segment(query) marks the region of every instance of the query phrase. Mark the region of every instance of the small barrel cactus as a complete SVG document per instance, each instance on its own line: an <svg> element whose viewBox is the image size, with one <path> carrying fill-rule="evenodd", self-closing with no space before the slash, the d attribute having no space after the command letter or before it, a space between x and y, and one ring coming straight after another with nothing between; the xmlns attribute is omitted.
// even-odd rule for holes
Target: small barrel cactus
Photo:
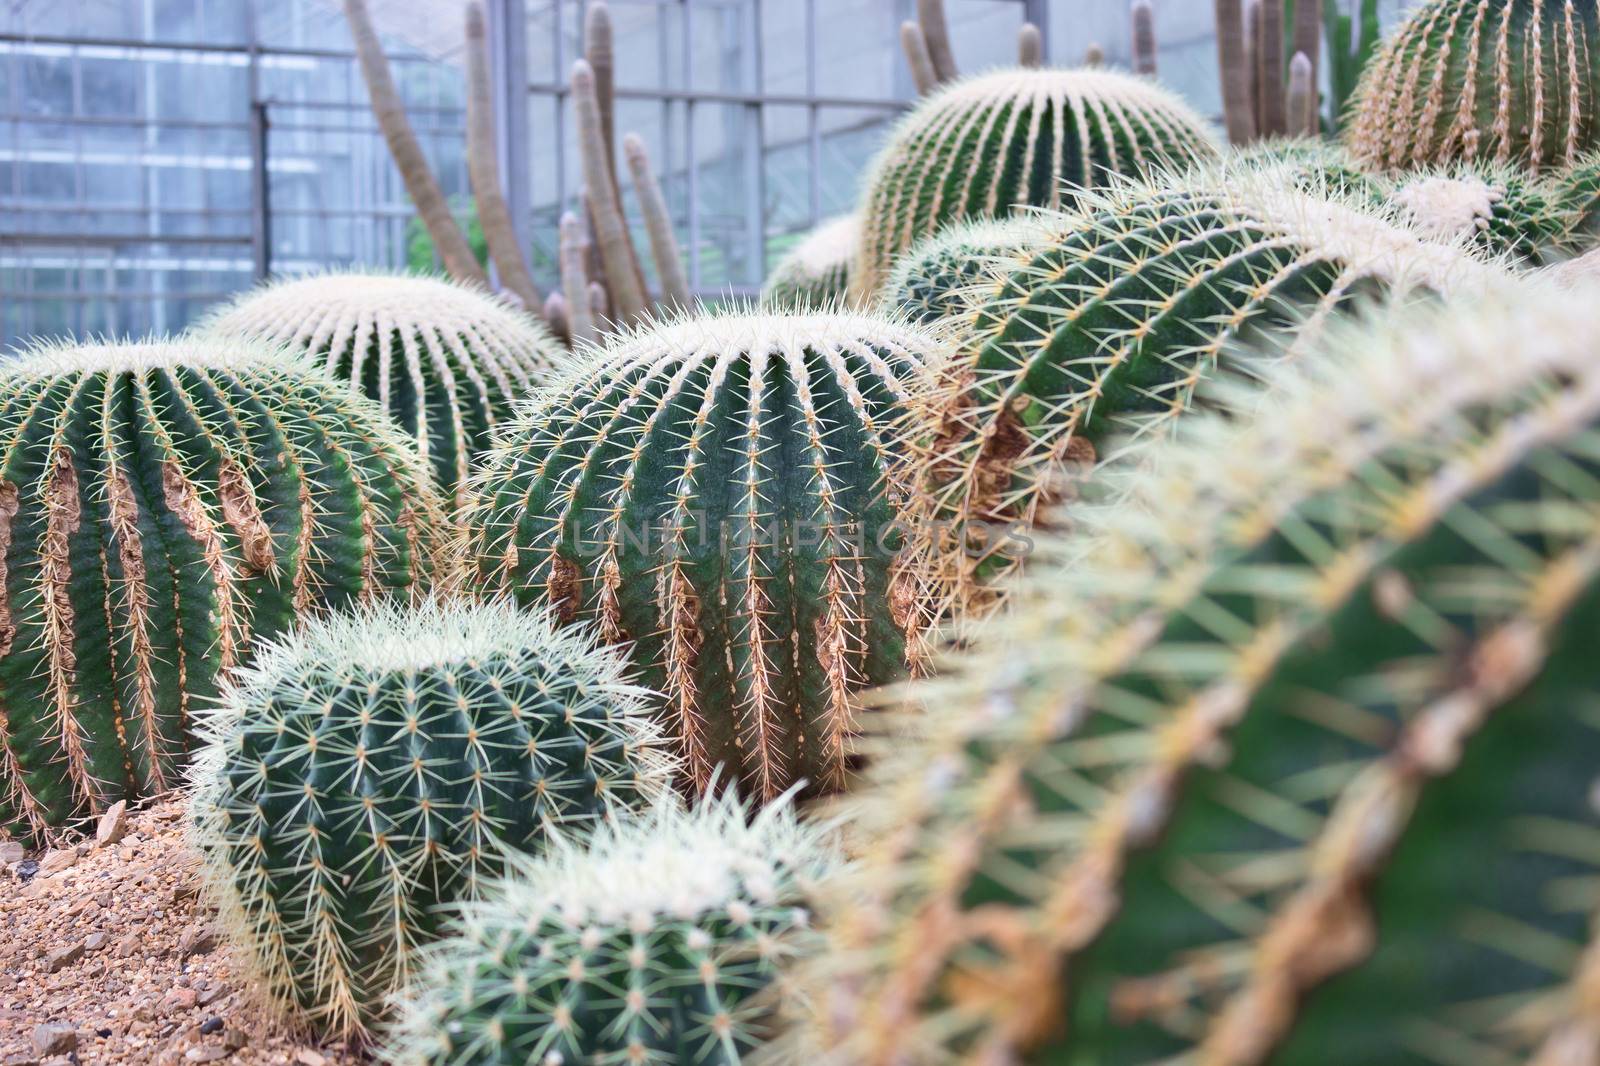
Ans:
<svg viewBox="0 0 1600 1066"><path fill-rule="evenodd" d="M822 223L783 257L769 275L761 294L761 304L772 309L827 310L842 306L849 291L849 272L857 251L859 224L855 215L846 215Z"/></svg>
<svg viewBox="0 0 1600 1066"><path fill-rule="evenodd" d="M1461 160L1519 164L1536 171L1573 162L1583 152L1600 146L1600 7L1592 0L1428 0L1413 10L1367 66L1356 91L1345 139L1356 156L1371 167L1402 169Z"/></svg>
<svg viewBox="0 0 1600 1066"><path fill-rule="evenodd" d="M255 642L290 628L312 609L424 587L430 579L441 508L430 475L382 412L300 357L247 341L186 338L138 343L34 347L0 366L0 822L34 835L122 800L174 787L199 712L224 676L247 659Z"/></svg>
<svg viewBox="0 0 1600 1066"><path fill-rule="evenodd" d="M985 280L998 264L1014 259L1049 236L1050 228L1031 214L999 219L983 219L954 225L918 243L898 258L886 281L880 299L882 307L891 313L903 314L917 325L964 318L971 314L970 299L979 283Z"/></svg>
<svg viewBox="0 0 1600 1066"><path fill-rule="evenodd" d="M942 354L936 342L919 331L871 315L726 312L659 325L630 334L539 396L490 457L465 516L472 578L479 587L552 606L562 620L592 619L608 642L629 642L645 683L667 696L665 715L695 792L705 789L719 764L752 798L771 799L804 778L818 791L840 787L850 763L855 690L901 677L908 664L908 632L919 631L914 590L895 558L903 533L893 475L905 453L902 423L926 361Z"/></svg>
<svg viewBox="0 0 1600 1066"><path fill-rule="evenodd" d="M1330 331L1325 352L1268 372L1271 391L1233 397L1241 417L1198 415L1130 481L1123 505L1080 510L1077 532L1047 545L1018 595L1018 610L911 698L926 710L881 747L847 816L867 841L857 872L825 894L818 924L830 936L801 985L816 1007L811 1061L857 1065L1038 1062L1274 1064L1588 1061L1595 1051L1600 905L1600 687L1592 656L1600 621L1600 376L1593 305L1518 286Z"/></svg>
<svg viewBox="0 0 1600 1066"><path fill-rule="evenodd" d="M975 338L942 373L942 384L920 398L926 432L917 455L921 568L933 579L935 614L977 617L999 605L998 579L1025 558L1040 509L1068 495L1080 474L1121 450L1158 438L1193 404L1196 388L1234 345L1271 335L1290 353L1328 318L1374 292L1443 292L1504 275L1456 249L1429 242L1338 197L1313 197L1297 190L1299 171L1229 166L1188 175L1179 183L1132 183L1087 195L1079 210L1056 217L1050 239L998 271L988 293L976 295Z"/></svg>
<svg viewBox="0 0 1600 1066"><path fill-rule="evenodd" d="M1180 99L1147 80L1110 70L1019 69L997 72L957 82L924 99L895 131L868 174L861 208L862 228L858 256L850 277L852 295L864 303L876 297L895 259L919 240L958 220L1006 215L1019 206L1070 206L1080 190L1103 185L1116 176L1183 166L1215 155L1215 146L1206 122Z"/></svg>
<svg viewBox="0 0 1600 1066"><path fill-rule="evenodd" d="M347 1035L367 1032L415 965L414 950L438 934L440 905L475 898L513 855L540 850L556 832L585 830L630 806L646 806L667 793L667 758L656 745L643 691L629 684L620 657L579 629L559 629L546 616L500 604L472 606L426 601L414 609L390 603L310 623L300 634L273 645L229 687L205 724L210 743L194 764L191 812L207 885L225 931L274 1005L326 1031Z"/></svg>
<svg viewBox="0 0 1600 1066"><path fill-rule="evenodd" d="M455 282L433 277L353 273L320 275L273 282L246 294L211 317L204 328L212 334L250 336L306 352L325 363L329 371L378 402L414 439L446 492L459 493L472 460L488 446L494 428L507 420L516 402L543 379L560 359L561 345L536 319L499 298Z"/></svg>
<svg viewBox="0 0 1600 1066"><path fill-rule="evenodd" d="M1541 184L1554 201L1566 228L1561 243L1562 249L1572 256L1582 255L1592 250L1600 240L1600 149L1586 153L1571 165L1552 172L1543 178Z"/></svg>
<svg viewBox="0 0 1600 1066"><path fill-rule="evenodd" d="M810 905L817 887L838 869L838 859L823 830L799 823L787 803L769 805L749 821L743 807L726 795L687 812L662 804L647 816L601 829L583 848L561 847L523 865L484 899L463 909L452 936L432 950L417 988L405 1002L385 1058L396 1066L486 1066L503 1063L597 1066L602 1063L714 1064L736 1066L772 1037L779 966L802 954L815 938L809 931Z"/></svg>

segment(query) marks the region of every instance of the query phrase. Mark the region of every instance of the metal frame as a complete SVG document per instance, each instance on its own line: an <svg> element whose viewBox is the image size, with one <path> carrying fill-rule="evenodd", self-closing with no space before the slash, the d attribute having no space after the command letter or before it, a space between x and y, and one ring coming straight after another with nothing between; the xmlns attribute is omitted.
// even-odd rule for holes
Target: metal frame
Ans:
<svg viewBox="0 0 1600 1066"><path fill-rule="evenodd" d="M0 250L31 248L68 269L68 292L48 292L48 298L72 301L158 297L206 298L216 293L164 288L168 277L156 270L147 291L116 290L114 270L192 253L207 272L234 251L247 252L246 266L228 271L258 278L305 265L299 255L274 263L273 249L325 227L374 220L375 226L357 227L345 248L372 259L404 255L402 231L411 214L378 193L393 188L381 162L386 156L360 92L342 100L274 99L267 87L269 68L276 76L283 60L338 61L355 66L347 49L269 45L259 37L259 0L233 0L246 6L243 39L215 42L0 32L0 62L34 49L112 50L158 62L181 54L229 56L246 70L248 108L237 120L165 118L143 102L134 118L85 115L77 105L68 120L74 137L65 144L79 167L97 129L140 127L144 136L120 154L176 151L176 164L187 164L196 148L167 149L159 135L164 129L206 131L247 146L248 207L212 205L205 185L197 203L162 204L154 177L123 207L129 221L107 232L27 232L14 225L0 226ZM911 86L897 63L890 97L819 93L819 0L743 0L737 8L695 0L652 0L655 8L679 12L679 35L660 34L662 86L617 88L617 99L659 104L663 155L657 166L684 239L691 285L703 298L750 292L766 267L768 159L773 151L799 149L808 163L803 214L797 221L823 221L829 108L888 117L906 107ZM509 205L524 248L535 246L535 217L577 203L567 172L568 90L564 82L529 78L530 9L536 0L486 0L501 170ZM281 138L338 138L348 135L349 201L290 208L273 200L284 162ZM725 214L741 219L744 229L725 250L744 266L735 285L707 284L705 241L722 237L701 209L709 166L723 166L740 196ZM803 92L767 92L763 20L778 9L770 4L799 5L804 33ZM569 38L580 41L588 0L539 0L550 3L554 70L570 66ZM414 127L425 140L460 133L459 107L411 106ZM706 64L703 47L721 50L710 62L739 57L739 89L700 89L692 72ZM805 111L803 140L767 145L769 107ZM700 159L697 128L707 106L727 115L717 160ZM555 146L555 189L530 187L533 140ZM1043 32L1048 50L1050 0L1015 0ZM46 207L0 187L0 212L13 213ZM41 297L30 279L4 295L0 304ZM40 122L0 100L0 124ZM83 193L71 209L88 214L108 211ZM709 46L700 39L707 17L725 20ZM104 291L87 289L88 273L104 267ZM216 220L212 233L195 233L196 219ZM530 129L531 100L552 102L539 110ZM893 0L896 11L909 16L912 0ZM70 255L54 256L49 249L81 251L75 266ZM155 173L146 164L134 168L143 176ZM140 82L140 100L154 89Z"/></svg>

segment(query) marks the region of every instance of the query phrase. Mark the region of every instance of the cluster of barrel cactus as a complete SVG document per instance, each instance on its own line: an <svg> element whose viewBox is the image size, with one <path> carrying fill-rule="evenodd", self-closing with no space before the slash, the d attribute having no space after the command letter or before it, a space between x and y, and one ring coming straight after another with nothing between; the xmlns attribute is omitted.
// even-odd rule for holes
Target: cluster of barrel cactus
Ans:
<svg viewBox="0 0 1600 1066"><path fill-rule="evenodd" d="M617 139L611 16L591 0L572 85L586 193L561 222L561 291L540 294L499 193L482 9L468 5L469 167L503 297L450 232L360 0L345 0L380 122L452 280L350 273L279 282L240 299L185 339L35 348L0 366L0 825L48 842L117 800L187 784L193 849L243 976L296 1024L366 1044L395 1066L1060 1063L1413 1061L1600 1062L1600 682L1586 652L1600 626L1600 371L1592 290L1600 213L1597 0L1426 0L1376 55L1377 5L1218 1L1231 153L1192 110L1157 85L1153 6L1132 4L1137 74L1044 68L1045 34L1023 25L1017 69L961 80L942 0L920 0L900 36L923 99L890 135L851 215L823 225L776 268L757 308L694 306L664 191L638 138ZM654 264L640 256L624 213L617 158L627 161Z"/></svg>

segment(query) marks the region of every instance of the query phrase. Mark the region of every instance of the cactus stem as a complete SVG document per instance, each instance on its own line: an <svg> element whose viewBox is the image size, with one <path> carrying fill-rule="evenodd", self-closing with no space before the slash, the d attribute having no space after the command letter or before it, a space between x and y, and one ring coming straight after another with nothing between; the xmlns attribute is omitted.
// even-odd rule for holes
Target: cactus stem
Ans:
<svg viewBox="0 0 1600 1066"><path fill-rule="evenodd" d="M644 217L661 286L663 301L684 309L690 306L689 285L674 231L671 216L658 181L651 167L648 153L642 140L637 134L630 133L624 139L624 150L636 194Z"/></svg>
<svg viewBox="0 0 1600 1066"><path fill-rule="evenodd" d="M933 92L938 86L938 79L928 52L926 38L920 26L916 22L907 20L900 25L900 40L910 71L917 96L925 96Z"/></svg>
<svg viewBox="0 0 1600 1066"><path fill-rule="evenodd" d="M647 313L646 299L637 277L631 243L610 176L593 70L585 59L574 62L571 81L585 181L589 194L588 201L595 229L595 236L618 320L623 326L642 321Z"/></svg>
<svg viewBox="0 0 1600 1066"><path fill-rule="evenodd" d="M467 85L467 105L466 126L468 171L486 243L502 284L511 291L531 314L538 314L544 301L528 269L501 186L487 51L485 19L482 0L472 0L466 5L465 66Z"/></svg>
<svg viewBox="0 0 1600 1066"><path fill-rule="evenodd" d="M1241 0L1214 0L1218 54L1226 125L1229 141L1236 146L1247 144L1255 138L1255 124L1253 118L1253 102L1250 97L1251 66L1248 60L1246 31Z"/></svg>
<svg viewBox="0 0 1600 1066"><path fill-rule="evenodd" d="M1024 22L1019 30L1018 41L1018 61L1020 66L1028 68L1038 68L1043 66L1043 40L1039 27L1030 22Z"/></svg>
<svg viewBox="0 0 1600 1066"><path fill-rule="evenodd" d="M1158 75L1157 40L1153 7L1151 0L1133 0L1131 8L1132 31L1131 35L1134 66L1135 73L1153 78Z"/></svg>
<svg viewBox="0 0 1600 1066"><path fill-rule="evenodd" d="M952 82L958 78L959 71L954 58L944 0L917 0L918 19L927 45L927 50L935 73L940 83Z"/></svg>
<svg viewBox="0 0 1600 1066"><path fill-rule="evenodd" d="M560 271L571 342L574 347L595 340L595 314L589 291L589 282L586 271L581 220L573 212L565 212L560 220L559 233Z"/></svg>

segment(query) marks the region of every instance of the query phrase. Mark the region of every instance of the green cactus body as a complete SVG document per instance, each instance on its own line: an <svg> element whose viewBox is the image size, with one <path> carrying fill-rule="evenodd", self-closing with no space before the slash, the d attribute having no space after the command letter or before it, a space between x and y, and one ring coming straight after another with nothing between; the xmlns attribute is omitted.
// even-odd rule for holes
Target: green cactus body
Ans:
<svg viewBox="0 0 1600 1066"><path fill-rule="evenodd" d="M1081 190L1101 186L1116 176L1180 167L1215 155L1215 145L1206 123L1179 99L1147 80L1107 70L1020 69L988 74L958 82L925 99L897 128L867 177L860 215L863 222L858 254L850 279L852 295L865 304L876 297L895 259L921 239L958 220L1003 216L1019 206L1070 207Z"/></svg>
<svg viewBox="0 0 1600 1066"><path fill-rule="evenodd" d="M952 226L919 243L898 258L884 286L880 303L887 312L906 315L912 322L925 325L944 320L965 320L971 316L971 298L998 264L1012 260L1044 240L1050 230L1031 214L1002 219L984 219Z"/></svg>
<svg viewBox="0 0 1600 1066"><path fill-rule="evenodd" d="M209 742L194 766L191 811L207 887L230 939L267 996L279 1007L327 1032L366 1033L415 966L414 949L438 935L441 905L475 898L511 855L538 851L555 832L584 830L631 805L645 806L666 793L667 761L656 745L642 690L629 685L620 657L580 630L556 628L547 617L501 604L469 606L428 601L413 609L390 603L309 624L301 633L270 648L228 689L206 724Z"/></svg>
<svg viewBox="0 0 1600 1066"><path fill-rule="evenodd" d="M328 370L378 402L414 439L445 491L459 495L472 460L487 448L494 428L507 420L516 402L543 380L560 359L561 345L537 320L498 298L445 279L404 275L332 274L277 281L245 295L210 318L205 329L214 335L248 336L304 351L325 362Z"/></svg>
<svg viewBox="0 0 1600 1066"><path fill-rule="evenodd" d="M849 814L862 839L881 841L821 910L831 940L807 980L825 1063L1047 1062L1273 1064L1567 1061L1555 1049L1594 1051L1599 946L1591 946L1600 885L1600 691L1592 656L1600 621L1600 365L1593 360L1594 312L1555 292L1514 290L1333 332L1325 356L1271 372L1271 392L1238 398L1240 417L1198 416L1154 456L1124 506L1080 510L1078 536L1046 544L1017 604L946 676L911 694L926 714L883 746Z"/></svg>
<svg viewBox="0 0 1600 1066"><path fill-rule="evenodd" d="M941 386L928 392L922 420L928 434L918 448L921 565L935 583L935 614L978 617L1002 603L998 580L1023 559L1041 509L1069 494L1083 471L1164 434L1193 403L1196 388L1234 345L1270 336L1290 355L1329 318L1376 292L1435 293L1504 276L1458 250L1430 243L1341 199L1309 196L1293 188L1302 175L1295 167L1227 167L1187 176L1181 184L1132 184L1088 196L1080 209L1055 219L1053 236L1036 251L1018 256L976 300L974 339L943 372Z"/></svg>
<svg viewBox="0 0 1600 1066"><path fill-rule="evenodd" d="M1571 165L1546 176L1542 184L1554 201L1565 228L1562 238L1562 249L1571 256L1580 256L1594 249L1600 241L1600 150L1585 154Z"/></svg>
<svg viewBox="0 0 1600 1066"><path fill-rule="evenodd" d="M0 822L35 835L129 797L147 796L174 786L191 739L194 718L223 676L246 660L255 641L285 630L311 609L424 586L430 578L439 503L429 475L380 411L301 359L259 345L236 341L181 339L133 344L35 347L0 368Z"/></svg>
<svg viewBox="0 0 1600 1066"><path fill-rule="evenodd" d="M1358 158L1371 167L1399 170L1460 160L1518 164L1536 171L1573 162L1581 152L1600 146L1600 7L1591 0L1428 0L1411 13L1365 69L1354 98L1345 139Z"/></svg>
<svg viewBox="0 0 1600 1066"><path fill-rule="evenodd" d="M840 307L846 302L849 292L849 273L857 251L859 224L855 215L846 215L822 223L783 257L769 275L761 293L761 305L772 309L829 310Z"/></svg>
<svg viewBox="0 0 1600 1066"><path fill-rule="evenodd" d="M816 886L836 870L839 862L823 831L798 823L789 804L772 804L753 817L728 796L686 812L664 804L646 816L600 830L582 849L564 847L523 866L456 921L454 935L434 950L384 1057L395 1066L484 1066L519 1063L595 1066L604 1063L659 1063L665 1066L736 1066L770 1038L778 968L810 945L809 910Z"/></svg>
<svg viewBox="0 0 1600 1066"><path fill-rule="evenodd" d="M899 501L889 478L905 455L901 425L926 360L942 353L930 337L885 319L858 315L729 312L655 326L627 336L540 398L506 436L478 479L466 519L476 583L526 602L552 604L563 620L593 619L608 642L629 641L645 683L666 695L667 732L679 746L694 791L705 789L719 764L753 797L773 798L804 778L818 791L840 787L850 762L854 690L898 678L906 669L915 598L897 567Z"/></svg>

